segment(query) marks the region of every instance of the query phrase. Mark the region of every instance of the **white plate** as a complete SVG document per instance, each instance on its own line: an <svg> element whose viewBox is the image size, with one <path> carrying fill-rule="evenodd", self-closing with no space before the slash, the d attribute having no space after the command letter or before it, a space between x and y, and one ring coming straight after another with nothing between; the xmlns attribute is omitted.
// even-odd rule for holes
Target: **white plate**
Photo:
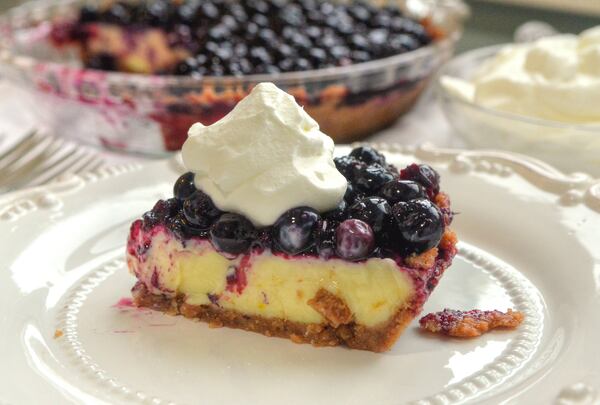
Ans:
<svg viewBox="0 0 600 405"><path fill-rule="evenodd" d="M499 402L585 404L600 400L600 316L600 185L585 176L567 177L540 163L509 154L386 147L389 159L400 165L419 159L432 163L442 174L443 188L451 194L457 215L454 226L461 240L461 252L424 309L432 312L447 307L459 309L506 309L510 306L526 313L525 323L515 331L496 331L472 340L445 339L422 334L414 321L390 352L380 354L336 348L318 348L232 329L209 329L206 324L117 305L134 283L123 263L125 237L131 221L153 205L157 198L167 196L177 175L175 162L160 162L144 166L125 166L79 177L70 177L45 188L23 192L0 206L0 403L17 404L103 403L184 404L396 404L414 402L421 404L450 404L474 401L495 404ZM57 329L64 335L54 338Z"/></svg>

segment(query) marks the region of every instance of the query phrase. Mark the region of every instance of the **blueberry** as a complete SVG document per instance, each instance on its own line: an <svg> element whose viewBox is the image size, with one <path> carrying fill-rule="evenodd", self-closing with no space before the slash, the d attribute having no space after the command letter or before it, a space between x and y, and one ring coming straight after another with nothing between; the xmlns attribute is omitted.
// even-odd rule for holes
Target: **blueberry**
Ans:
<svg viewBox="0 0 600 405"><path fill-rule="evenodd" d="M425 189L419 184L413 181L407 180L394 179L384 185L380 191L380 195L387 200L389 204L394 204L401 201L407 201L419 198L425 198L426 194Z"/></svg>
<svg viewBox="0 0 600 405"><path fill-rule="evenodd" d="M394 179L394 175L385 168L378 164L374 164L364 167L356 167L353 172L354 181L353 181L360 191L362 191L367 194L375 195L384 184Z"/></svg>
<svg viewBox="0 0 600 405"><path fill-rule="evenodd" d="M357 63L366 62L372 59L369 53L365 51L360 50L356 51L356 50L351 52L351 59L355 62Z"/></svg>
<svg viewBox="0 0 600 405"><path fill-rule="evenodd" d="M385 167L386 163L386 160L384 155L383 155L373 148L369 146L363 146L355 148L351 151L349 155L360 161L361 161L369 165L375 163Z"/></svg>
<svg viewBox="0 0 600 405"><path fill-rule="evenodd" d="M177 75L187 76L192 74L195 70L196 72L198 67L198 62L196 58L191 57L177 64L174 69L174 74Z"/></svg>
<svg viewBox="0 0 600 405"><path fill-rule="evenodd" d="M194 179L194 172L187 172L179 177L175 183L173 190L174 197L180 200L184 200L190 197L197 190L195 186Z"/></svg>
<svg viewBox="0 0 600 405"><path fill-rule="evenodd" d="M87 23L94 22L98 21L99 17L98 8L92 5L85 5L80 9L79 22L80 23L82 24Z"/></svg>
<svg viewBox="0 0 600 405"><path fill-rule="evenodd" d="M118 2L112 5L104 14L103 17L104 21L115 24L126 25L130 23L132 16L129 7L125 4Z"/></svg>
<svg viewBox="0 0 600 405"><path fill-rule="evenodd" d="M211 226L210 231L211 240L215 248L220 251L231 254L240 254L246 252L250 247L253 241L256 237L256 230L250 221L244 217L240 215L232 213L225 213Z"/></svg>
<svg viewBox="0 0 600 405"><path fill-rule="evenodd" d="M418 48L419 44L417 40L413 37L407 34L399 34L392 36L386 46L389 51L393 54L397 54L414 50Z"/></svg>
<svg viewBox="0 0 600 405"><path fill-rule="evenodd" d="M422 185L426 189L428 197L432 199L439 193L439 183L440 179L439 175L431 166L424 164L411 164L401 171L400 178L404 180L412 180Z"/></svg>
<svg viewBox="0 0 600 405"><path fill-rule="evenodd" d="M264 47L257 46L259 47L253 47L250 51L250 56L249 60L256 65L269 65L272 61L272 57Z"/></svg>
<svg viewBox="0 0 600 405"><path fill-rule="evenodd" d="M404 202L398 202L393 206L392 211L396 227L395 231L402 244L400 250L404 253L420 253L437 246L441 239L444 229L444 222L443 217L439 209L428 199L422 198Z"/></svg>
<svg viewBox="0 0 600 405"><path fill-rule="evenodd" d="M350 218L358 219L367 223L368 223L376 234L382 232L388 221L391 210L389 203L385 199L378 197L366 197L358 201L351 206L348 211L348 214Z"/></svg>
<svg viewBox="0 0 600 405"><path fill-rule="evenodd" d="M311 208L305 207L294 208L286 212L277 220L273 226L273 239L278 248L284 252L293 255L309 250L314 244L315 239L314 237L319 223L320 217L318 213Z"/></svg>
<svg viewBox="0 0 600 405"><path fill-rule="evenodd" d="M348 260L361 260L367 258L374 248L375 242L373 231L367 223L357 219L348 219L341 223L336 230L336 253L342 258Z"/></svg>
<svg viewBox="0 0 600 405"><path fill-rule="evenodd" d="M319 48L312 48L309 52L309 57L314 65L317 66L321 66L325 64L327 60L327 54L323 49Z"/></svg>
<svg viewBox="0 0 600 405"><path fill-rule="evenodd" d="M344 197L344 199L348 205L352 205L353 204L359 199L363 198L364 196L363 194L359 192L357 188L351 183L349 182L347 185L346 191Z"/></svg>
<svg viewBox="0 0 600 405"><path fill-rule="evenodd" d="M114 71L118 70L116 57L107 53L98 53L87 60L87 67L93 69L103 70L110 71Z"/></svg>
<svg viewBox="0 0 600 405"><path fill-rule="evenodd" d="M153 213L158 217L162 219L166 219L174 216L180 211L181 207L181 203L178 199L174 198L169 198L171 199L157 201L152 210Z"/></svg>
<svg viewBox="0 0 600 405"><path fill-rule="evenodd" d="M342 156L334 158L334 162L339 172L345 177L349 180L353 179L353 175L354 171L357 166L361 166L361 164L358 160L351 156Z"/></svg>
<svg viewBox="0 0 600 405"><path fill-rule="evenodd" d="M346 211L348 206L347 202L343 199L338 205L335 209L323 213L322 217L325 219L335 220L340 221L346 219L347 216Z"/></svg>
<svg viewBox="0 0 600 405"><path fill-rule="evenodd" d="M209 196L198 190L190 197L183 202L183 213L187 221L193 226L199 229L208 229L219 216L221 212L214 204Z"/></svg>
<svg viewBox="0 0 600 405"><path fill-rule="evenodd" d="M164 200L159 200L154 206L151 211L146 212L143 216L143 224L144 230L148 231L158 224L167 223L172 218L179 214L181 207L180 201L174 198Z"/></svg>
<svg viewBox="0 0 600 405"><path fill-rule="evenodd" d="M209 20L215 20L219 15L220 14L218 9L214 4L209 1L203 1L200 6L200 14L204 17Z"/></svg>
<svg viewBox="0 0 600 405"><path fill-rule="evenodd" d="M180 212L167 220L167 228L177 237L182 240L192 237L199 237L204 238L209 237L208 230L204 229L200 229L195 227L187 221L184 215Z"/></svg>

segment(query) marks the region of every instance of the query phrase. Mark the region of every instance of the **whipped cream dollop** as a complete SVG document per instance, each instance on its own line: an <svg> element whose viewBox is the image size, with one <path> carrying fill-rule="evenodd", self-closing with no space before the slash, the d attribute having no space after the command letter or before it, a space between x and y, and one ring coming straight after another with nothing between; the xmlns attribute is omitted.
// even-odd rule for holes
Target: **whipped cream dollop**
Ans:
<svg viewBox="0 0 600 405"><path fill-rule="evenodd" d="M183 162L187 169L195 173L195 185L210 196L217 207L225 211L235 212L245 216L257 226L267 226L272 224L288 209L301 206L307 206L322 212L335 208L342 201L348 182L337 170L333 161L334 141L320 131L318 125L296 102L293 97L270 83L260 83L227 115L219 121L208 127L196 122L190 129L182 151Z"/></svg>
<svg viewBox="0 0 600 405"><path fill-rule="evenodd" d="M523 115L568 123L585 124L600 124L600 41L600 26L582 32L579 36L567 34L543 38L531 43L510 45L504 48L494 57L482 64L470 81L449 77L442 77L442 85L450 92L468 101L490 108Z"/></svg>

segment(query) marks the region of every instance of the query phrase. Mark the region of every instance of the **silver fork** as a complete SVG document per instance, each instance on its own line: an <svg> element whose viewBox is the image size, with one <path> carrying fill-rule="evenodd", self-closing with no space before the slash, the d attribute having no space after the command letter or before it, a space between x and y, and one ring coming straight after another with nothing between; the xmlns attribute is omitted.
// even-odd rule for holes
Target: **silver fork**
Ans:
<svg viewBox="0 0 600 405"><path fill-rule="evenodd" d="M32 132L0 156L0 194L20 188L38 186L48 183L63 173L80 173L97 169L103 165L103 160L95 151L74 144L64 139L56 138L37 132Z"/></svg>

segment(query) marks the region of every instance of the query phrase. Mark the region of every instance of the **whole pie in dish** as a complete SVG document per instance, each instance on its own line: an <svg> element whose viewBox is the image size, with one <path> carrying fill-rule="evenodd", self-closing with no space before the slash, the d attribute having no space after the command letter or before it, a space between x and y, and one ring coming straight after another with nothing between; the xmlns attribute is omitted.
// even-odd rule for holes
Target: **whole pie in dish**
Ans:
<svg viewBox="0 0 600 405"><path fill-rule="evenodd" d="M193 125L182 153L184 163L189 170L175 182L173 198L158 201L155 206L132 224L127 245L127 260L130 271L138 279L132 291L135 305L206 321L211 325L237 328L319 346L343 345L352 348L381 352L389 349L404 329L420 311L456 253L456 236L449 226L452 220L449 197L439 189L439 176L430 166L414 163L400 170L386 162L385 156L368 146L357 147L348 155L333 159L333 143L291 97L271 84L264 83L259 85L224 118L211 126Z"/></svg>
<svg viewBox="0 0 600 405"><path fill-rule="evenodd" d="M188 88L189 84L174 88L160 99L160 108L149 117L160 124L165 146L169 150L179 150L185 140L185 131L196 121L209 126L230 111L238 101L247 95L256 81L242 81L254 75L267 75L274 80L279 80L329 135L338 142L349 142L389 125L412 105L425 86L427 77L433 73L431 64L439 64L438 57L427 58L414 52L435 43L445 35L427 19L415 20L394 6L379 7L367 2L356 1L346 2L305 0L195 1L157 1L108 1L97 7L88 5L80 9L77 19L57 24L53 32L54 44L76 44L84 67L98 70L192 78L203 86ZM362 64L412 52L415 56L414 65L402 64L385 72L372 66L363 73L346 81L341 73L319 80L312 76L296 75L284 80L282 74L317 70L332 73L331 68ZM229 77L229 81L213 82L222 77Z"/></svg>

